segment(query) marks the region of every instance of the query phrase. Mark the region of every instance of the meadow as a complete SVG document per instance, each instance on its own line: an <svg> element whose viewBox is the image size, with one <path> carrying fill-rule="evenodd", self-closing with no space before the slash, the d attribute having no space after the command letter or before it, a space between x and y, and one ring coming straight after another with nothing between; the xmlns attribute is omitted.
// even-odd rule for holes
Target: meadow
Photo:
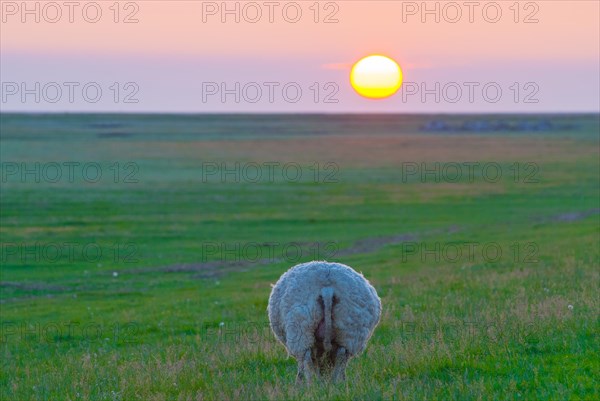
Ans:
<svg viewBox="0 0 600 401"><path fill-rule="evenodd" d="M53 115L1 114L2 191L0 195L2 266L0 273L1 351L0 397L4 400L486 400L600 400L599 319L600 214L599 115L445 116L337 115L256 116L140 115ZM296 363L270 333L266 311L271 286L291 265L315 259L343 262L362 272L376 288L383 303L383 317L364 354L349 362L347 383L337 386L321 383L309 388L295 386ZM422 128L436 118L456 123L482 120L519 121L550 120L556 129L428 132Z"/></svg>

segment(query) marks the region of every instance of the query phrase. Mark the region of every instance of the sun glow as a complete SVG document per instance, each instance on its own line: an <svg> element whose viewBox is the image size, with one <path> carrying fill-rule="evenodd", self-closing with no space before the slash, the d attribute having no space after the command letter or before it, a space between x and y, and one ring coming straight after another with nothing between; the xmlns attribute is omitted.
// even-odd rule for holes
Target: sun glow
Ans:
<svg viewBox="0 0 600 401"><path fill-rule="evenodd" d="M350 76L350 81L353 88L362 96L373 99L380 99L389 97L396 93L402 84L402 72L398 64L393 60L387 57L380 55L370 55L358 61L353 67Z"/></svg>

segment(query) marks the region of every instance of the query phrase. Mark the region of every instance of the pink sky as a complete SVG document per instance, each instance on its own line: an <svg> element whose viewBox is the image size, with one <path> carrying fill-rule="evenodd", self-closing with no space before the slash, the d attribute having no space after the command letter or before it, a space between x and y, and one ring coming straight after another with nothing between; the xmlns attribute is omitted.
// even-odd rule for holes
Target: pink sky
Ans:
<svg viewBox="0 0 600 401"><path fill-rule="evenodd" d="M238 7L240 22L235 22L235 13L222 15L222 2L184 1L150 1L120 2L119 15L115 15L114 1L80 2L71 10L61 2L25 2L30 13L24 13L22 2L1 1L2 17L0 44L3 110L63 111L274 112L390 112L599 111L600 61L599 1L557 1L528 2L502 1L492 2L320 1L315 8L315 1L227 2L228 10ZM403 68L405 85L395 97L377 101L362 99L349 87L348 76L352 63L373 52L392 56ZM34 94L21 97L22 84L29 89L55 82L65 90L58 100L50 87L37 103ZM96 104L84 99L79 88L92 81L104 92ZM297 103L285 98L280 89L289 83L303 91ZM205 93L213 83L234 90L239 82L239 96ZM72 104L68 98L65 82L78 82ZM278 82L273 99L269 99L267 82ZM138 103L125 103L123 97L134 92ZM114 82L118 82L118 101L114 101ZM262 87L263 93L254 104L258 94L253 85ZM439 13L423 14L423 5ZM130 14L137 23L122 22ZM332 13L332 23L323 23L326 16ZM337 103L325 103L328 94ZM430 91L423 98L422 88ZM313 21L319 8L318 22ZM103 14L96 18L96 8Z"/></svg>

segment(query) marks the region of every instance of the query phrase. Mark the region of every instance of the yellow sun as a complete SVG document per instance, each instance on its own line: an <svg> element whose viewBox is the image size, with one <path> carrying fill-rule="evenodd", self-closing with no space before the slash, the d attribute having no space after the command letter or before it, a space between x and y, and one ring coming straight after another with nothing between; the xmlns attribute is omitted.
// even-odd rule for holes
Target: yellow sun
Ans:
<svg viewBox="0 0 600 401"><path fill-rule="evenodd" d="M368 98L379 99L389 97L398 91L402 84L402 72L398 64L393 60L387 57L380 55L370 55L358 61L353 67L350 76L350 81L352 86L358 94Z"/></svg>

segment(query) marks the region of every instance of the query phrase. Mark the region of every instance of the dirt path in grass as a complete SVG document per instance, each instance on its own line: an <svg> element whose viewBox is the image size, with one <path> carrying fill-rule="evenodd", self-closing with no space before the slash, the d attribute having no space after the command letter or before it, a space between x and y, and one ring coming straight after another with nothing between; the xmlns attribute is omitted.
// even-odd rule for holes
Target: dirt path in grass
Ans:
<svg viewBox="0 0 600 401"><path fill-rule="evenodd" d="M171 273L174 272L190 272L197 273L192 277L201 278L208 278L221 276L230 272L237 272L246 271L253 267L263 265L267 265L286 261L286 258L281 257L277 258L266 258L255 260L215 261L186 264L181 264L149 269L137 269L129 271L135 273L145 273L150 271ZM444 234L452 234L461 230L456 226L452 226L445 229L440 229L432 230L418 234L416 233L408 233L395 235L365 238L354 242L350 247L331 251L329 255L328 259L344 256L375 252L389 245L395 245L410 241L414 241L425 236ZM327 245L333 243L312 243L306 242L302 243L298 242L289 245L299 246L304 254L308 254L315 249L326 249ZM291 263L295 262L287 260Z"/></svg>
<svg viewBox="0 0 600 401"><path fill-rule="evenodd" d="M150 270L161 272L194 272L193 278L212 278L224 275L231 272L241 272L246 271L256 266L267 265L286 261L285 258L270 258L261 260L215 261L199 263L174 265ZM416 241L423 237L446 234L451 235L462 230L455 225L441 229L437 229L419 233L406 233L387 236L371 237L358 240L349 247L338 250L331 254L330 258L375 252L389 245L396 245L411 241ZM551 223L574 222L600 213L600 209L592 209L587 211L568 212L542 218L535 218L533 221ZM327 243L296 243L304 249L313 249L317 245L321 250ZM142 269L138 272L148 272L149 269Z"/></svg>
<svg viewBox="0 0 600 401"><path fill-rule="evenodd" d="M193 273L192 278L215 278L231 273L247 271L252 268L286 261L286 258L266 258L268 259L227 261L211 261L187 264L181 264L159 267L132 269L120 272L122 274L173 273ZM364 238L356 241L349 247L337 250L330 255L329 259L346 256L376 252L388 245L396 245L411 241L417 241L424 237L439 235L450 235L462 231L457 225L444 228L432 230L419 233L406 233L394 235ZM50 285L43 282L16 282L0 281L0 288L10 288L28 291L37 291L44 292L44 295L28 295L23 297L6 299L0 301L2 303L28 298L35 298L43 296L52 296L69 291L66 287ZM550 216L532 218L532 221L539 223L570 223L600 214L600 209L591 209L583 211L568 212ZM319 243L299 242L295 244L303 250L323 249L328 243ZM85 290L79 286L78 290ZM101 274L111 274L107 272Z"/></svg>

